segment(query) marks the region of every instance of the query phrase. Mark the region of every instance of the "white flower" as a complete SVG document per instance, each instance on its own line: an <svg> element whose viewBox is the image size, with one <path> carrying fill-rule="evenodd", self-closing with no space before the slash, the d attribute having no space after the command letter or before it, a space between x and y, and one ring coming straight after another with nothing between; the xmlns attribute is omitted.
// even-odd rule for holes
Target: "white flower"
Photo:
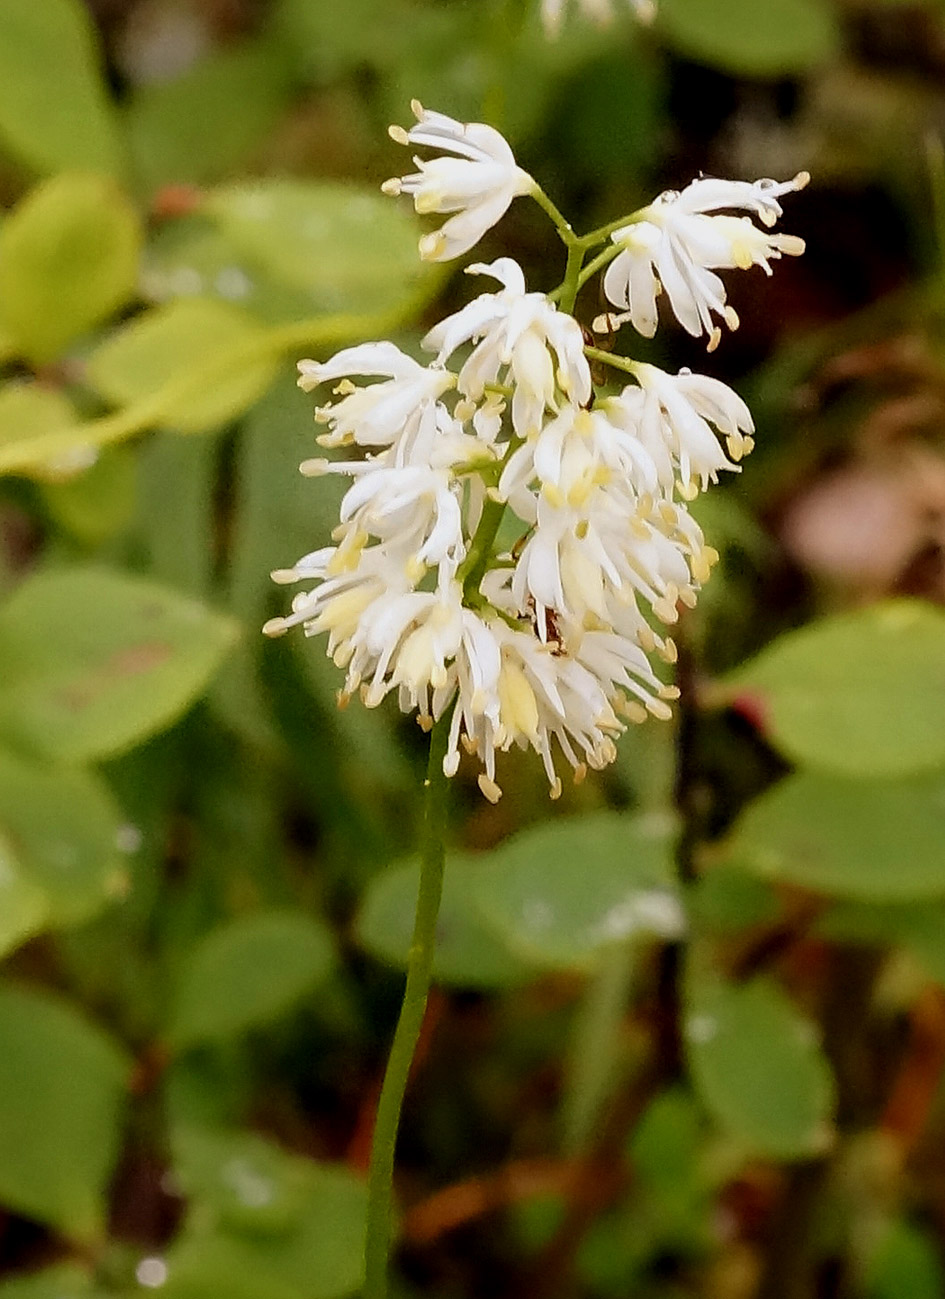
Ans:
<svg viewBox="0 0 945 1299"><path fill-rule="evenodd" d="M527 293L522 270L512 258L501 258L490 264L475 264L467 268L467 273L488 275L503 284L502 291L480 295L455 314L440 322L423 340L423 347L437 350L437 364L443 364L462 345L473 340L476 345L458 373L458 391L475 403L481 400L488 386L507 381L515 387L511 403L512 426L522 438L537 432L547 410L558 410L557 394L567 402L583 405L591 398L591 378L580 327L572 317L558 311L543 293Z"/></svg>
<svg viewBox="0 0 945 1299"><path fill-rule="evenodd" d="M455 156L440 156L428 161L414 159L419 172L400 178L391 178L382 187L387 194L411 194L417 213L454 213L438 231L425 235L420 241L420 254L424 260L448 261L464 254L502 217L514 198L528 193L536 186L531 176L516 164L511 148L501 134L492 127L478 123L464 124L442 114L425 110L416 99L410 104L419 123L409 130L396 126L390 128L391 137L399 143L431 147Z"/></svg>
<svg viewBox="0 0 945 1299"><path fill-rule="evenodd" d="M690 499L717 479L720 470L738 470L738 461L752 449L754 425L748 407L734 391L719 380L682 370L675 377L653 366L640 363L633 368L639 387L627 386L619 396L604 403L609 417L639 441L640 451L656 466L660 489L670 496L677 486L685 499ZM725 439L730 460L710 425L714 425Z"/></svg>
<svg viewBox="0 0 945 1299"><path fill-rule="evenodd" d="M639 213L635 221L614 231L611 238L622 250L605 270L603 289L608 300L627 313L610 321L615 324L629 318L639 333L652 338L657 326L657 295L664 289L676 318L691 335L709 334L711 351L722 334L712 315L720 316L732 329L738 326L737 314L726 303L725 286L715 270L759 266L771 274L770 259L803 253L804 241L794 236L769 233L755 225L749 216L718 215L720 208L753 212L767 228L773 225L782 212L778 199L785 193L803 188L809 178L805 172L788 181L735 182L706 178L694 181L681 192L667 191Z"/></svg>
<svg viewBox="0 0 945 1299"><path fill-rule="evenodd" d="M299 386L307 392L332 379L344 379L335 391L340 399L317 409L315 419L329 426L330 432L319 439L321 445L334 447L353 444L369 447L389 447L396 444L401 462L405 456L416 452L416 442L421 443L420 459L428 455L438 431L453 421L439 401L442 394L455 385L455 376L441 368L422 366L389 341L365 344L343 349L326 363L304 360L299 362ZM349 380L351 375L386 378L367 387L358 387Z"/></svg>
<svg viewBox="0 0 945 1299"><path fill-rule="evenodd" d="M601 27L608 25L614 19L612 0L578 0L578 7L584 16ZM547 35L552 39L559 33L567 0L542 0L541 9L541 18ZM655 0L628 0L639 21L649 23L655 18L657 6Z"/></svg>

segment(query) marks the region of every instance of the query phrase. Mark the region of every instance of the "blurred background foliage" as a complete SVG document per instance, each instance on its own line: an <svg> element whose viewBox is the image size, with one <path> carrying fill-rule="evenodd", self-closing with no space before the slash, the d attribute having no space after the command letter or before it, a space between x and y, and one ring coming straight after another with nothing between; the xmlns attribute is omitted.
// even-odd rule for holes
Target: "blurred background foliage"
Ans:
<svg viewBox="0 0 945 1299"><path fill-rule="evenodd" d="M509 757L495 808L457 777L435 996L408 1100L398 1171L402 1213L398 1296L666 1299L940 1299L945 1287L945 447L945 4L931 0L661 0L657 25L644 31L623 12L602 32L573 14L554 43L530 0L0 0L0 1028L0 1299L104 1299L157 1288L173 1299L345 1299L360 1287L365 1162L410 926L423 736L391 710L335 709L338 675L317 642L263 643L257 628L278 607L267 574L314 547L330 528L338 496L295 473L312 448L311 401L294 389L293 360L392 332L406 348L467 286L416 261L417 222L378 186L405 163L384 132L415 97L456 117L494 123L578 227L590 228L701 172L737 177L815 175L784 224L809 241L805 259L730 281L742 327L709 362L670 322L646 355L723 375L750 398L760 436L745 473L698 505L723 564L682 629L679 718L626 735L617 765L550 805L537 763ZM511 250L539 288L559 280L558 250L537 210L516 204L480 258ZM589 285L578 312L588 322L601 307Z"/></svg>

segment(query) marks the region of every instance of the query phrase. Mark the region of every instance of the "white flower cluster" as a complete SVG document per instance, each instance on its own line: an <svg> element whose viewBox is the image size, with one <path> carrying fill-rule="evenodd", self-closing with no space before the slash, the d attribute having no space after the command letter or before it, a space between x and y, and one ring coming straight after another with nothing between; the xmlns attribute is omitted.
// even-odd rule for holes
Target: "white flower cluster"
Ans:
<svg viewBox="0 0 945 1299"><path fill-rule="evenodd" d="M306 461L302 473L350 478L331 543L273 575L277 582L306 583L287 616L271 620L264 630L275 636L300 623L309 636L327 632L329 653L346 674L342 700L356 693L370 707L396 689L401 709L416 712L424 728L449 715L446 773L456 773L461 745L481 762L480 789L497 799L496 754L513 746L533 748L542 759L554 797L562 787L555 766L559 750L578 778L614 760L616 738L629 721L668 717L676 690L655 674L650 657L672 663L676 648L665 630L695 598L717 558L685 504L752 448L750 411L735 393L716 379L615 359L631 382L613 395L597 397L580 324L546 295L528 291L520 266L506 257L466 268L498 283L431 330L423 341L433 360L423 366L388 341L346 348L326 362L302 361L300 384L306 391L335 383L330 399L316 410L324 447L355 449L351 459ZM660 289L686 328L714 333L713 311L734 326L715 269L762 264L771 256L802 251L799 241L762 232L746 217L716 214L723 208L754 213L767 223L781 212L776 199L804 181L784 185L698 180L680 195L666 195L616 230L604 290L643 333L652 334ZM394 138L447 151L385 189L412 194L418 211L450 214L444 226L421 243L421 255L438 260L463 253L503 214L514 196L538 190L497 131L479 124L464 125L414 105L419 126Z"/></svg>

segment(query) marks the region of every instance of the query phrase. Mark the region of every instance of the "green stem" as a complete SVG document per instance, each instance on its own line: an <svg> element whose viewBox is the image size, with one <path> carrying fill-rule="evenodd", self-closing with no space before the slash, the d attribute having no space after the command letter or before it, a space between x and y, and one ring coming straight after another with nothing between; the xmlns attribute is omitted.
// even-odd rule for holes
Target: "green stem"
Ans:
<svg viewBox="0 0 945 1299"><path fill-rule="evenodd" d="M548 195L536 182L533 189L529 190L529 195L550 217L560 238L569 248L578 241L570 224Z"/></svg>
<svg viewBox="0 0 945 1299"><path fill-rule="evenodd" d="M605 240L616 230L634 224L647 219L645 214L648 209L641 209L635 212L612 221L580 237L579 242L584 248L588 249Z"/></svg>
<svg viewBox="0 0 945 1299"><path fill-rule="evenodd" d="M612 244L600 253L582 269L579 276L578 287L582 287L596 272L605 266L611 261L622 251L619 245Z"/></svg>
<svg viewBox="0 0 945 1299"><path fill-rule="evenodd" d="M487 499L483 508L482 514L468 552L457 573L457 578L463 586L463 602L470 607L474 606L480 585L492 554L492 548L505 511L505 502Z"/></svg>
<svg viewBox="0 0 945 1299"><path fill-rule="evenodd" d="M585 251L579 242L568 244L567 260L565 274L560 290L559 305L564 312L572 314L580 285L580 275Z"/></svg>
<svg viewBox="0 0 945 1299"><path fill-rule="evenodd" d="M584 353L589 359L603 363L627 373L635 374L639 368L639 363L630 358L616 355L594 347L584 347Z"/></svg>
<svg viewBox="0 0 945 1299"><path fill-rule="evenodd" d="M431 733L424 802L423 838L420 861L420 874L413 937L409 952L403 1001L379 1099L372 1142L365 1250L365 1280L362 1299L386 1299L388 1270L391 1235L393 1168L402 1106L410 1070L423 1021L430 985L444 869L444 835L447 805L447 779L442 768L447 746L450 714L446 713L436 722Z"/></svg>

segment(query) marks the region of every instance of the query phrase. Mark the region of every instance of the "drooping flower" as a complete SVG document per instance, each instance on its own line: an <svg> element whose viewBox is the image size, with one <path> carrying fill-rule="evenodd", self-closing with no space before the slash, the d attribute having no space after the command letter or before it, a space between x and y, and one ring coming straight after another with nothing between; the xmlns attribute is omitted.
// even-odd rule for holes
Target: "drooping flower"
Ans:
<svg viewBox="0 0 945 1299"><path fill-rule="evenodd" d="M567 0L542 0L541 9L541 18L547 35L551 38L558 36L564 15ZM599 26L607 26L614 18L612 0L578 0L578 8L585 17ZM640 21L648 23L654 19L657 9L656 0L629 0L629 4Z"/></svg>
<svg viewBox="0 0 945 1299"><path fill-rule="evenodd" d="M390 135L396 142L446 151L444 155L425 161L415 157L418 172L384 182L384 193L412 195L417 213L454 213L438 230L424 235L420 241L420 256L427 261L449 261L465 253L477 243L484 233L501 219L514 198L528 193L536 187L533 178L516 164L513 152L504 137L492 127L479 123L461 123L443 114L426 110L414 99L411 106L418 121L410 130L392 125Z"/></svg>
<svg viewBox="0 0 945 1299"><path fill-rule="evenodd" d="M460 346L471 341L477 344L458 372L457 390L475 403L481 401L488 386L509 382L514 390L511 402L512 426L521 438L538 431L546 411L556 411L560 401L585 405L591 396L591 378L581 329L572 316L559 312L543 293L527 292L523 271L512 258L503 257L490 264L469 265L467 273L487 275L504 285L499 292L481 294L458 312L439 323L424 337L423 346L438 353L437 364L444 364Z"/></svg>
<svg viewBox="0 0 945 1299"><path fill-rule="evenodd" d="M787 182L761 180L751 183L704 178L694 181L680 192L668 191L638 213L633 222L614 231L610 238L622 249L607 268L603 281L604 294L623 314L609 319L612 326L628 319L643 336L652 338L657 326L657 297L664 290L674 313L687 332L695 336L708 334L712 350L722 334L713 317L719 317L733 330L738 325L737 315L727 303L725 287L716 270L760 266L770 275L770 261L785 255L800 255L804 250L804 241L795 236L769 232L756 226L749 216L730 216L730 210L754 213L765 227L771 227L783 212L778 199L786 193L804 188L809 178L805 172Z"/></svg>

